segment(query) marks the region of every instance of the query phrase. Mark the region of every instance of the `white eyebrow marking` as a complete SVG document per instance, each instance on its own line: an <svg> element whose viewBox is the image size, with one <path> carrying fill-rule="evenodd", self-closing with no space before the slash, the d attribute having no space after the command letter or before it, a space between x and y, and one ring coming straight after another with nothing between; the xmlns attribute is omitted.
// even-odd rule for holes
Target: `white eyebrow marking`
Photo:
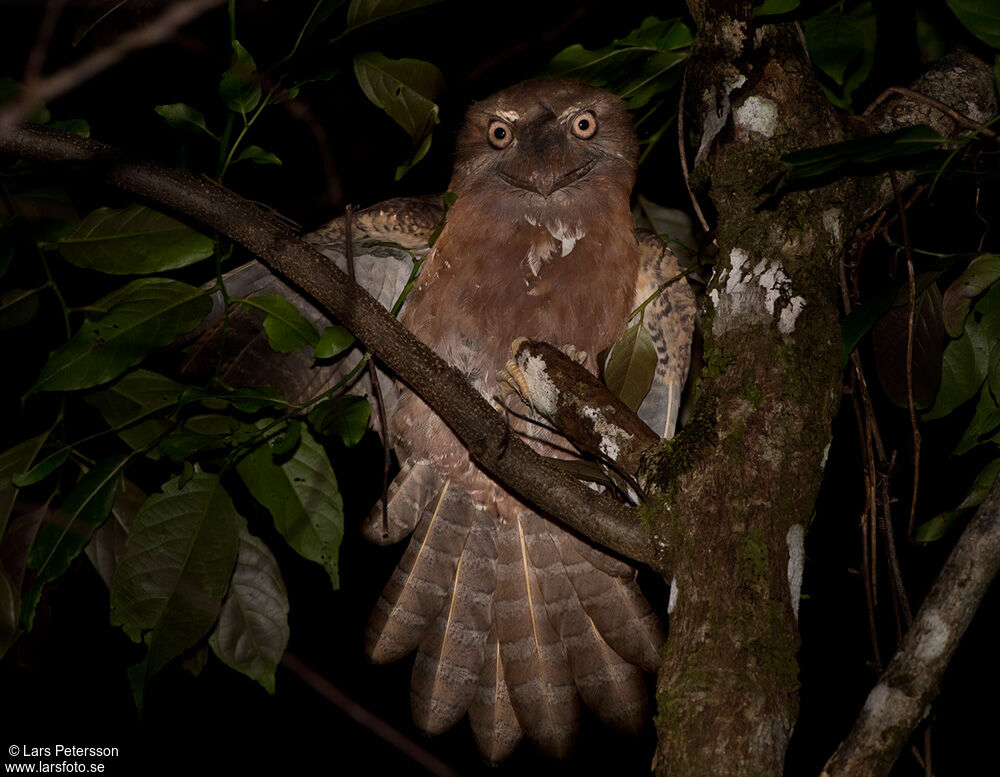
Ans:
<svg viewBox="0 0 1000 777"><path fill-rule="evenodd" d="M495 112L496 116L508 122L513 123L519 119L520 115L517 111L511 110L499 110Z"/></svg>
<svg viewBox="0 0 1000 777"><path fill-rule="evenodd" d="M578 104L570 107L563 111L558 117L560 121L561 121L574 114L583 110L584 110L584 105Z"/></svg>

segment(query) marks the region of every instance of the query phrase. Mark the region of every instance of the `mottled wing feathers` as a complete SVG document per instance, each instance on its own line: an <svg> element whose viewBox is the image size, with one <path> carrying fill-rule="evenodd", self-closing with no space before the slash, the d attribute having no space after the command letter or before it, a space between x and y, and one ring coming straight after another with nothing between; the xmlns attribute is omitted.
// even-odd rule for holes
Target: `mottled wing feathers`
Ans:
<svg viewBox="0 0 1000 777"><path fill-rule="evenodd" d="M637 414L657 433L666 439L673 436L681 401L681 394L690 364L691 343L694 330L695 300L692 290L686 279L680 278L668 286L646 309L643 320L657 350L658 362L653 384ZM641 261L633 307L637 307L667 282L683 271L676 257L657 236L644 230L637 230Z"/></svg>
<svg viewBox="0 0 1000 777"><path fill-rule="evenodd" d="M223 322L223 299L220 292L213 296L213 310L192 336L183 368L188 375L209 377L221 363L218 379L230 386L268 386L281 392L291 402L302 402L332 388L354 369L362 354L356 349L333 363L315 363L310 347L289 354L272 350L262 326L264 313L238 305L231 306L228 321ZM445 214L440 196L392 199L356 213L353 218L354 280L386 308L392 308L412 275L414 256L426 252L428 239ZM243 298L272 294L284 297L321 332L336 323L307 298L259 262L253 261L227 272L223 277L229 298ZM340 217L304 237L331 260L331 265L345 272L349 271L345 254L344 221ZM396 391L393 381L379 373L388 415L395 405ZM368 372L363 373L352 389L355 393L371 395Z"/></svg>
<svg viewBox="0 0 1000 777"><path fill-rule="evenodd" d="M382 243L392 243L411 250L425 250L430 236L443 220L445 213L442 195L421 196L390 199L352 214L352 241L356 248L369 248ZM345 245L343 218L337 218L310 233L307 239L316 244L342 253Z"/></svg>

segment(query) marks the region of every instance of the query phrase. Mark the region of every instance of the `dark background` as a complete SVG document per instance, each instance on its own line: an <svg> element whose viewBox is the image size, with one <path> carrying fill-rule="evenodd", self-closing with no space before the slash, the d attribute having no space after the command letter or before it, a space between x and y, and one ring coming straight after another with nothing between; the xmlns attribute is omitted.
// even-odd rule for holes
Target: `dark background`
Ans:
<svg viewBox="0 0 1000 777"><path fill-rule="evenodd" d="M468 103L539 72L555 53L574 42L597 49L624 35L650 13L665 18L684 13L676 2L527 2L449 3L414 14L405 24L379 27L330 60L343 74L301 92L310 117L270 108L250 139L283 159L282 167L237 165L226 185L287 215L308 230L341 213L346 202L364 206L392 196L443 191L448 182L452 141ZM107 588L82 556L70 573L48 590L33 632L24 636L0 665L3 744L118 746L122 757L105 761L111 774L165 774L188 770L221 773L423 773L421 769L332 706L286 669L279 669L275 696L211 658L198 678L174 663L151 682L142 715L135 710L124 668L138 661L142 651L108 621ZM465 720L440 738L424 739L409 721L409 659L386 666L371 666L362 654L362 637L369 612L402 549L378 550L361 541L356 527L377 496L381 451L371 434L357 450L330 450L345 498L347 533L341 553L341 591L332 591L324 571L295 557L250 503L239 507L279 558L291 601L289 650L347 694L463 774L486 773ZM838 419L823 491L807 539L807 563L800 611L802 708L788 757L788 775L815 774L848 730L875 678L859 567L862 482L853 418L846 403ZM221 128L224 111L216 95L219 74L228 64L227 19L223 9L188 26L177 42L142 52L50 105L55 118L87 118L93 137L172 164L178 160L179 136L153 112L153 105L184 101L204 111L212 127ZM999 722L995 590L979 613L948 673L934 713L932 740L936 775L967 774L972 763L997 763L990 740ZM397 183L393 170L406 157L409 139L358 90L349 67L350 49L431 60L443 70L447 86L439 101L442 119L428 157ZM585 712L576 752L564 762L551 762L526 742L496 774L646 774L654 747L652 724L642 737L617 737ZM958 502L978 468L946 457L962 427L945 420L925 431L925 518ZM866 94L872 98L886 85L908 83L921 68L907 3L880 2L880 54ZM308 4L239 2L238 37L262 64L285 52ZM0 2L0 74L19 78L43 11L40 4ZM967 191L944 192L914 217L915 241L943 245L974 225ZM665 139L641 171L638 189L655 202L682 209L689 204L677 163L676 141ZM70 38L89 12L85 3L69 3L56 29L45 70L67 64L114 34L115 24L100 28L75 50ZM950 548L952 536L926 549L900 545L903 569L916 606ZM904 413L886 404L880 408L883 432L905 461L909 431ZM3 343L6 365L30 365L39 358L30 336ZM895 633L887 589L878 606L883 661L891 655ZM894 774L923 775L913 758L904 752ZM106 191L75 190L83 202L107 203ZM7 432L31 428L31 415L10 418ZM663 602L663 584L644 577L652 600ZM194 164L207 152L192 140L184 159ZM962 36L946 13L940 19L946 35ZM893 483L900 496L909 492L905 477ZM317 127L327 134L321 154ZM992 704L985 713L972 702ZM159 9L147 3L146 17Z"/></svg>

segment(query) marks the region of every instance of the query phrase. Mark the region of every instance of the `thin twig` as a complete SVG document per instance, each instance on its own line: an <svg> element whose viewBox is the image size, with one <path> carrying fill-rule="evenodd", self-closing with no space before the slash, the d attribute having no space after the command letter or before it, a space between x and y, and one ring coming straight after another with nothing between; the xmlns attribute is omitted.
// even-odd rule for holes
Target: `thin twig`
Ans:
<svg viewBox="0 0 1000 777"><path fill-rule="evenodd" d="M296 656L286 651L281 660L281 665L293 673L318 694L338 708L353 720L437 777L459 777L456 771L355 701L317 672L305 664Z"/></svg>
<svg viewBox="0 0 1000 777"><path fill-rule="evenodd" d="M864 116L869 116L875 108L891 95L894 94L912 99L929 105L946 115L960 126L978 133L995 141L1000 141L1000 135L996 132L989 129L981 123L962 114L941 101L905 87L889 87L874 100L863 113Z"/></svg>
<svg viewBox="0 0 1000 777"><path fill-rule="evenodd" d="M678 108L678 138L679 156L684 182L692 203L694 210L705 233L710 234L711 230L689 182L689 171L686 156L686 150L684 140L684 112L687 78L687 67L682 78Z"/></svg>
<svg viewBox="0 0 1000 777"><path fill-rule="evenodd" d="M874 453L872 448L870 424L866 424L859 395L863 376L860 358L855 350L851 355L850 392L855 415L859 445L862 453L862 472L865 490L865 503L860 522L861 532L861 574L864 591L873 658L877 671L882 670L875 614L877 599L875 568L874 507L876 492L874 486ZM839 263L839 277L844 311L847 316L853 308L851 294L848 287L846 256ZM864 252L862 246L857 252Z"/></svg>
<svg viewBox="0 0 1000 777"><path fill-rule="evenodd" d="M66 0L50 0L46 4L45 12L37 33L35 42L28 56L22 80L27 90L31 90L39 80L47 56L53 33L64 8Z"/></svg>
<svg viewBox="0 0 1000 777"><path fill-rule="evenodd" d="M0 128L10 127L30 116L37 106L71 90L121 61L135 51L151 47L169 40L177 30L212 8L221 4L224 0L185 0L174 4L149 24L123 34L109 46L100 49L51 75L26 86L20 97L0 112Z"/></svg>
<svg viewBox="0 0 1000 777"><path fill-rule="evenodd" d="M905 256L907 263L909 291L909 300L906 365L907 398L914 447L913 460L913 479L908 527L908 537L912 539L914 529L918 490L921 446L921 435L918 424L913 393L913 363L914 335L916 308L916 297L915 274L906 210L903 204L895 172L890 170L889 172L903 235Z"/></svg>

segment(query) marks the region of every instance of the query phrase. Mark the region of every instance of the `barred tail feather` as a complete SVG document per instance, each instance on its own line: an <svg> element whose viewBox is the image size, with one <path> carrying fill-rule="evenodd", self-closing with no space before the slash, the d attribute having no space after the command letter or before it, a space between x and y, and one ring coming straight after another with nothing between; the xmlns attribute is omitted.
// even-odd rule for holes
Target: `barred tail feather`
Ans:
<svg viewBox="0 0 1000 777"><path fill-rule="evenodd" d="M497 555L493 518L483 510L476 510L471 531L458 563L451 592L444 606L420 644L413 670L411 685L411 703L414 720L423 731L429 734L441 733L449 728L461 718L473 700L485 660L487 639L492 623Z"/></svg>
<svg viewBox="0 0 1000 777"><path fill-rule="evenodd" d="M428 506L404 554L385 587L371 615L365 636L367 654L375 663L387 663L398 659L416 648L451 592L458 562L470 531L476 508L470 497L458 488L450 488L447 481L437 501Z"/></svg>
<svg viewBox="0 0 1000 777"><path fill-rule="evenodd" d="M557 757L563 757L571 750L579 720L579 701L562 642L549 620L533 566L527 552L524 512L515 508L499 526L497 581L494 608L502 663L512 705L526 734L546 752Z"/></svg>

